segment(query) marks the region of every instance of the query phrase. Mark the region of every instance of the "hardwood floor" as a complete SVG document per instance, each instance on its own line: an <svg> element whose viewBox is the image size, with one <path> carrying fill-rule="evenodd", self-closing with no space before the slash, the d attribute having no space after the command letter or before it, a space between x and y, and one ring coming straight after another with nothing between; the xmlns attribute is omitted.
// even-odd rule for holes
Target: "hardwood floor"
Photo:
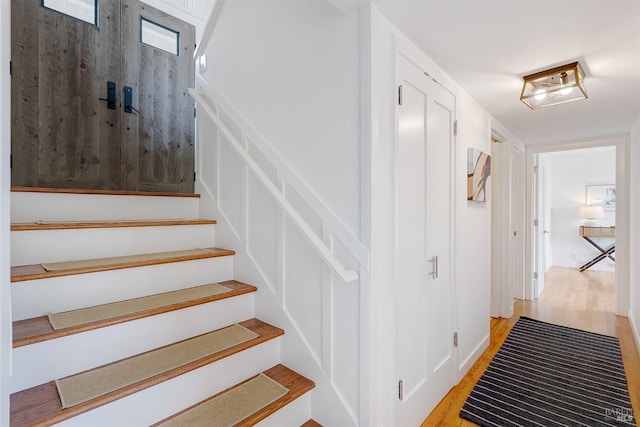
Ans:
<svg viewBox="0 0 640 427"><path fill-rule="evenodd" d="M629 391L636 421L640 418L640 355L637 350L627 318L618 316L613 313L614 305L614 273L595 271L586 271L581 273L571 268L554 267L546 274L546 286L540 298L536 301L515 300L514 316L510 318L491 319L491 338L489 347L463 378L460 383L451 390L423 423L421 427L432 426L475 426L470 422L459 418L458 414L469 394L506 338L511 328L521 315L556 324L619 337L623 361L626 371Z"/></svg>

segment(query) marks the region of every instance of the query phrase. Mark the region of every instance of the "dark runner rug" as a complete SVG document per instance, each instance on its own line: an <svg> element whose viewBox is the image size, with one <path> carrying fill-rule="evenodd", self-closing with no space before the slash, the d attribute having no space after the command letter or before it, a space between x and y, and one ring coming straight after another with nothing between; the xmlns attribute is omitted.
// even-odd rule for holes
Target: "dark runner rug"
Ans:
<svg viewBox="0 0 640 427"><path fill-rule="evenodd" d="M460 412L460 417L482 426L544 426L636 426L628 391L618 338L555 325L521 316L511 331L505 341L472 391Z"/></svg>

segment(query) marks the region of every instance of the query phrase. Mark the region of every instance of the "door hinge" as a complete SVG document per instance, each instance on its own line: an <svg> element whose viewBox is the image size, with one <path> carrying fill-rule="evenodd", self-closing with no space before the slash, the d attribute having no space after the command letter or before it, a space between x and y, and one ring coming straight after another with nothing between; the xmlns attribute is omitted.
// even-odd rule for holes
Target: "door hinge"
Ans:
<svg viewBox="0 0 640 427"><path fill-rule="evenodd" d="M536 227L537 227L539 223L538 219L534 219L533 222L533 226Z"/></svg>
<svg viewBox="0 0 640 427"><path fill-rule="evenodd" d="M194 118L198 117L197 116L197 110L194 106Z"/></svg>
<svg viewBox="0 0 640 427"><path fill-rule="evenodd" d="M398 396L399 400L403 401L403 380L399 380L398 387Z"/></svg>
<svg viewBox="0 0 640 427"><path fill-rule="evenodd" d="M9 61L9 73L11 77L12 74L12 61Z"/></svg>
<svg viewBox="0 0 640 427"><path fill-rule="evenodd" d="M399 85L398 92L398 105L403 105L403 86L401 85Z"/></svg>
<svg viewBox="0 0 640 427"><path fill-rule="evenodd" d="M453 337L453 345L454 347L458 347L458 333L456 332L454 332Z"/></svg>
<svg viewBox="0 0 640 427"><path fill-rule="evenodd" d="M538 274L539 273L535 272L533 274L533 279L537 279L536 280L538 279Z"/></svg>
<svg viewBox="0 0 640 427"><path fill-rule="evenodd" d="M12 168L13 164L13 158L11 153L10 158L10 169Z"/></svg>
<svg viewBox="0 0 640 427"><path fill-rule="evenodd" d="M196 173L194 170L193 177L194 183L196 180Z"/></svg>
<svg viewBox="0 0 640 427"><path fill-rule="evenodd" d="M453 135L456 136L458 135L458 121L456 120L454 120L453 125Z"/></svg>
<svg viewBox="0 0 640 427"><path fill-rule="evenodd" d="M538 166L534 166L533 169L533 173L535 173L533 174L538 173L539 169L539 167Z"/></svg>

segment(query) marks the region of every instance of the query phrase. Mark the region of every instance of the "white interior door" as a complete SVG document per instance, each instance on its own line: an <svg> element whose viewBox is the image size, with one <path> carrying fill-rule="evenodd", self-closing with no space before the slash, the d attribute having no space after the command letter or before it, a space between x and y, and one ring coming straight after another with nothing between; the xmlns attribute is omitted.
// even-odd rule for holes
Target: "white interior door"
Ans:
<svg viewBox="0 0 640 427"><path fill-rule="evenodd" d="M546 235L546 213L545 178L545 170L538 154L537 167L534 178L535 185L534 188L535 210L534 217L535 243L534 285L534 298L539 298L543 292L545 284L546 262L546 244L547 240Z"/></svg>
<svg viewBox="0 0 640 427"><path fill-rule="evenodd" d="M398 395L397 426L419 425L456 382L453 340L453 297L451 228L452 194L451 176L452 128L455 100L453 96L426 76L423 71L401 55L397 64L399 83L402 87L402 105L397 106L397 139L395 165L395 251L396 321Z"/></svg>
<svg viewBox="0 0 640 427"><path fill-rule="evenodd" d="M543 238L544 256L545 254L543 269L544 273L548 272L553 264L553 250L551 242L551 235L552 231L551 226L551 211L553 200L553 192L551 176L552 174L551 167L548 156L542 167L542 174L541 179L544 190L543 191L542 210L541 218Z"/></svg>
<svg viewBox="0 0 640 427"><path fill-rule="evenodd" d="M512 148L512 188L511 192L512 198L511 221L513 225L511 251L513 295L516 299L526 299L524 271L525 271L524 225L525 189L524 183L525 179L525 157L523 152Z"/></svg>

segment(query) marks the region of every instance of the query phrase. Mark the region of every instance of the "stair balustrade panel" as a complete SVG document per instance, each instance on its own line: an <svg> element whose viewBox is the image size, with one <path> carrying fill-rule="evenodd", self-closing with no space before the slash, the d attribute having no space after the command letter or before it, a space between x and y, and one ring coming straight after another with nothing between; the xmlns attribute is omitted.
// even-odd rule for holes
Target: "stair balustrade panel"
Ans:
<svg viewBox="0 0 640 427"><path fill-rule="evenodd" d="M198 109L197 132L197 189L219 219L217 239L235 250L241 260L244 255L273 297L294 326L315 362L321 369L352 418L356 423L360 398L361 320L366 313L361 312L363 293L361 277L368 269L368 252L312 190L285 164L265 139L202 77L197 76L198 90L190 90ZM242 263L237 261L236 276Z"/></svg>

